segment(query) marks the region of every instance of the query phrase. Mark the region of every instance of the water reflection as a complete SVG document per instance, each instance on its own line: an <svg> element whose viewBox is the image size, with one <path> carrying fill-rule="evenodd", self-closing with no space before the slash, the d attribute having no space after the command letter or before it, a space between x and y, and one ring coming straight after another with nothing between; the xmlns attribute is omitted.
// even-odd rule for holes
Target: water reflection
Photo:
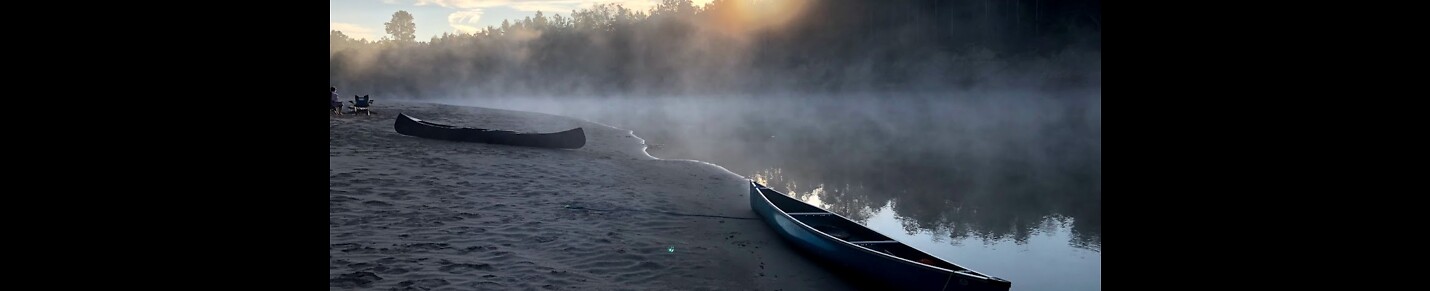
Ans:
<svg viewBox="0 0 1430 291"><path fill-rule="evenodd" d="M770 168L747 176L752 179L770 187L774 187L795 198L819 207L844 216L849 219L862 224L866 224L868 219L873 216L875 210L883 207L883 205L874 205L862 200L863 196L847 195L852 192L862 192L862 186L854 186L846 183L839 186L828 186L824 184L818 184L803 187L794 181L786 179L779 168Z"/></svg>
<svg viewBox="0 0 1430 291"><path fill-rule="evenodd" d="M1081 91L839 95L771 95L701 98L559 100L558 105L508 108L580 117L632 130L655 147L647 152L654 156L671 159L691 159L711 162L867 226L904 243L967 267L1013 281L1013 290L1100 290L1101 161L1100 88Z"/></svg>
<svg viewBox="0 0 1430 291"><path fill-rule="evenodd" d="M702 98L560 100L565 106L536 106L532 108L564 108L550 113L586 118L629 129L658 148L648 151L656 157L708 161L747 177L765 179L770 186L865 224L887 211L895 231L929 233L952 244L970 239L1024 243L1058 225L1066 224L1070 245L1100 252L1101 178L1100 88L1051 92L1013 91L913 94L769 95Z"/></svg>
<svg viewBox="0 0 1430 291"><path fill-rule="evenodd" d="M793 197L839 214L862 224L881 211L892 211L905 234L926 233L936 239L957 243L971 239L981 240L986 245L1008 240L1018 244L1026 244L1030 237L1064 229L1070 233L1070 246L1100 252L1100 203L1078 204L1078 199L1069 199L1066 191L1051 191L1048 187L1000 185L1006 190L993 194L970 193L972 184L958 184L958 179L912 183L903 179L896 185L877 184L870 188L864 181L840 180L811 171L787 172L780 168L770 168L756 171L749 176L763 184L782 191ZM1009 183L1038 184L1023 178L1010 178ZM888 177L870 176L873 181L891 181ZM813 185L803 184L799 181L822 181Z"/></svg>

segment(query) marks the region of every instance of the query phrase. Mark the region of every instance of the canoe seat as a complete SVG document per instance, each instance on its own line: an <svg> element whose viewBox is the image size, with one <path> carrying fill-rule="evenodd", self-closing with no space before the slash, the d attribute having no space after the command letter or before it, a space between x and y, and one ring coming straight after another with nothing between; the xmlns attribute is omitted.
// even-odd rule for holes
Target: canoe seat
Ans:
<svg viewBox="0 0 1430 291"><path fill-rule="evenodd" d="M884 244L895 243L899 243L898 241L890 240L885 240L883 241L850 241L850 243L859 244Z"/></svg>
<svg viewBox="0 0 1430 291"><path fill-rule="evenodd" d="M829 215L833 215L835 214L824 212L796 212L792 213L786 213L792 216L816 216Z"/></svg>

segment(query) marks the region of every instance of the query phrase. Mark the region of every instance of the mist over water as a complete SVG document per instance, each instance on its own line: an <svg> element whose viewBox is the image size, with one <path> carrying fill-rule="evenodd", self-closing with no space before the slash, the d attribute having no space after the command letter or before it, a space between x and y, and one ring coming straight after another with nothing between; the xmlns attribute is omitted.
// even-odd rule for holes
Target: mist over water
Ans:
<svg viewBox="0 0 1430 291"><path fill-rule="evenodd" d="M463 98L437 101L443 103L542 112L576 117L632 130L648 142L650 154L665 159L692 159L710 162L841 215L964 266L1014 281L1016 290L1100 290L1101 198L1100 93L1096 89L1058 92L1018 91L930 94L679 96L659 99L597 97L527 98ZM1069 273L1082 274L1076 278L1061 278Z"/></svg>
<svg viewBox="0 0 1430 291"><path fill-rule="evenodd" d="M904 242L964 266L1013 281L1015 290L1100 290L1101 210L1101 98L1100 1L924 1L920 0L718 1L702 8L668 0L650 11L635 11L611 4L568 13L552 12L473 35L451 35L419 43L353 41L334 31L331 80L342 94L541 112L575 117L632 130L647 141L651 155L668 159L692 159L714 163L802 200L830 210ZM783 11L780 17L754 16L753 12Z"/></svg>
<svg viewBox="0 0 1430 291"><path fill-rule="evenodd" d="M964 96L900 94L896 96L870 95L812 96L788 95L671 97L661 99L596 97L586 98L477 98L440 100L445 103L541 112L577 117L633 130L650 144L649 153L660 158L700 160L715 163L746 177L767 179L768 185L794 195L814 195L838 213L861 222L874 210L888 206L906 220L903 229L945 232L951 238L973 237L1022 241L1049 219L1069 220L1078 246L1100 250L1100 91L1088 90L1073 92L971 92Z"/></svg>

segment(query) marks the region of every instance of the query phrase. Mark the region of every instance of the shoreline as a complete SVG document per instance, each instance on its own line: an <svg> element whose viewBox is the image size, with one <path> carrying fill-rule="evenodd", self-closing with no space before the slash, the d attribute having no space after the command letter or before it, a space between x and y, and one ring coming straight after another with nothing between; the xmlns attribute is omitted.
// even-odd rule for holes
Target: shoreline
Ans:
<svg viewBox="0 0 1430 291"><path fill-rule="evenodd" d="M754 218L748 206L745 178L719 165L697 160L663 159L651 155L647 141L628 130L586 120L539 113L431 103L388 101L373 109L376 115L330 117L330 289L369 289L410 288L588 290L849 290L848 283L790 248L761 221ZM396 134L391 123L399 111L437 123L527 131L554 131L580 126L587 130L588 146L574 150L555 150L429 140ZM668 216L654 211L727 217Z"/></svg>

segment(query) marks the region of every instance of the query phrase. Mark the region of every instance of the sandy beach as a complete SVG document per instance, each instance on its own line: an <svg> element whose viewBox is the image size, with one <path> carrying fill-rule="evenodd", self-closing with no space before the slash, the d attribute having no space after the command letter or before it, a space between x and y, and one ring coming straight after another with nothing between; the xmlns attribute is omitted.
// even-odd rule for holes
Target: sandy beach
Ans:
<svg viewBox="0 0 1430 291"><path fill-rule="evenodd" d="M849 290L848 283L787 246L750 211L745 178L712 164L694 161L655 159L644 152L644 141L627 130L555 115L483 108L378 100L373 116L347 115L330 117L330 289L433 290ZM587 137L587 146L573 151L431 140L397 134L392 125L399 112L430 121L462 126L545 132L584 127Z"/></svg>

